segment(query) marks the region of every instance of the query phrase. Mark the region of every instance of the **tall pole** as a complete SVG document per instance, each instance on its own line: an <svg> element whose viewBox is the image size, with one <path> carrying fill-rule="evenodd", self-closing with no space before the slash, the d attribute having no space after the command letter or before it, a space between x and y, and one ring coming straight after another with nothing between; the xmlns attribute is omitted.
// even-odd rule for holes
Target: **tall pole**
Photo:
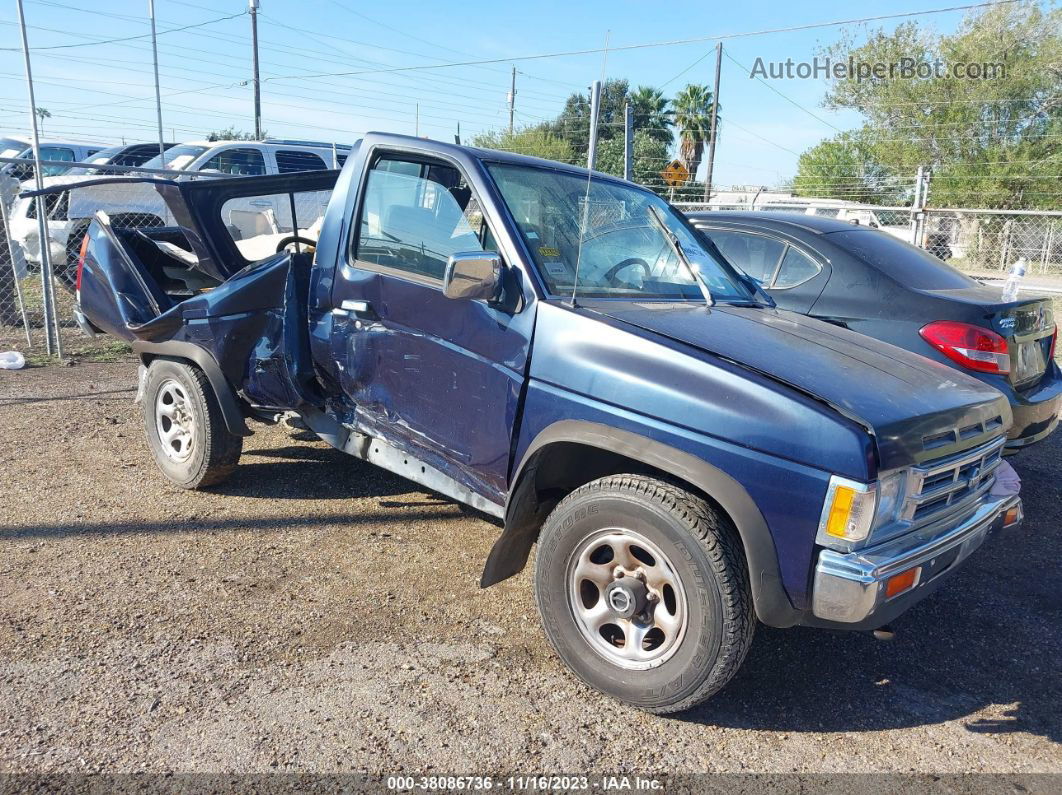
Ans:
<svg viewBox="0 0 1062 795"><path fill-rule="evenodd" d="M593 170L596 162L596 154L601 93L601 81L597 80L592 84L591 91L590 119L587 164L588 169Z"/></svg>
<svg viewBox="0 0 1062 795"><path fill-rule="evenodd" d="M55 314L53 286L51 277L50 242L48 235L46 202L42 196L35 197L41 265L42 297L45 325L46 350L49 355L62 356L58 322ZM27 33L22 0L17 0L17 7L24 59L32 134L35 184L37 190L43 189L43 179L35 98Z"/></svg>
<svg viewBox="0 0 1062 795"><path fill-rule="evenodd" d="M912 245L918 245L918 219L922 204L922 195L924 176L924 167L919 165L917 173L910 223L911 237L910 241Z"/></svg>
<svg viewBox="0 0 1062 795"><path fill-rule="evenodd" d="M259 0L248 0L252 31L254 107L254 128L256 141L262 139L260 82L257 25L257 12L259 5Z"/></svg>
<svg viewBox="0 0 1062 795"><path fill-rule="evenodd" d="M634 135L633 122L633 108L629 102L625 104L624 129L625 135L624 158L624 178L629 181L633 180L633 139Z"/></svg>
<svg viewBox="0 0 1062 795"><path fill-rule="evenodd" d="M704 202L709 203L712 184L717 133L720 80L722 57L722 42L718 42L717 47L717 54L716 61L709 138L709 149L704 194Z"/></svg>
<svg viewBox="0 0 1062 795"><path fill-rule="evenodd" d="M514 133L514 118L516 87L516 67L513 65L511 76L511 87L508 95L509 123L509 136L512 137Z"/></svg>
<svg viewBox="0 0 1062 795"><path fill-rule="evenodd" d="M156 32L156 24L154 8L154 0L148 0L148 5L150 20L154 75L154 81L156 104L159 147L159 153L161 164L161 168L165 169L165 150L161 103Z"/></svg>

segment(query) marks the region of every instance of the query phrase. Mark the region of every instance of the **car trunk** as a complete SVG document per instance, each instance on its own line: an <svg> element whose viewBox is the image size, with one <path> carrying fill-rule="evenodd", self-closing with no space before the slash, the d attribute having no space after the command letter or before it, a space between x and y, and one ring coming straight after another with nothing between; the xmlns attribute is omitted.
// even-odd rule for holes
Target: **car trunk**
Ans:
<svg viewBox="0 0 1062 795"><path fill-rule="evenodd" d="M1010 302L1000 302L1001 287L985 286L946 290L922 290L924 294L947 299L982 311L977 324L990 328L1006 340L1010 359L1009 382L1020 391L1030 390L1038 384L1048 368L1055 329L1052 301L1049 297L1037 296L1022 297Z"/></svg>

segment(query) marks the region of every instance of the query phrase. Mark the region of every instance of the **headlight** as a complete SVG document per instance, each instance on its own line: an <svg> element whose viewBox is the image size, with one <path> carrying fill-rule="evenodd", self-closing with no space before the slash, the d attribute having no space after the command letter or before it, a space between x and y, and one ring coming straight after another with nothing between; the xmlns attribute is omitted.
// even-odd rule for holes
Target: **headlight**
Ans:
<svg viewBox="0 0 1062 795"><path fill-rule="evenodd" d="M878 495L877 483L867 484L861 483L836 476L831 476L819 524L817 542L826 546L840 546L846 548L867 538L872 527Z"/></svg>
<svg viewBox="0 0 1062 795"><path fill-rule="evenodd" d="M903 502L906 473L901 470L884 477L879 481L867 484L836 476L831 476L820 519L816 542L821 545L847 551L865 542L872 532L893 522L898 518Z"/></svg>
<svg viewBox="0 0 1062 795"><path fill-rule="evenodd" d="M899 471L879 479L878 484L878 498L872 530L876 530L897 520L901 512L904 498L904 490L907 478L907 471Z"/></svg>

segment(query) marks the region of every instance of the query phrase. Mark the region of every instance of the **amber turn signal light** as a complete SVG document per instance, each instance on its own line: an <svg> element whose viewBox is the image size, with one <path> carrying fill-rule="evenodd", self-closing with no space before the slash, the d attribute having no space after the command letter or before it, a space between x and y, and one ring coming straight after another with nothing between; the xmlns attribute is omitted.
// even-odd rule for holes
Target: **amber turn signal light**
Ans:
<svg viewBox="0 0 1062 795"><path fill-rule="evenodd" d="M911 589L917 584L922 567L916 567L895 575L889 578L886 583L885 590L886 599L890 599Z"/></svg>

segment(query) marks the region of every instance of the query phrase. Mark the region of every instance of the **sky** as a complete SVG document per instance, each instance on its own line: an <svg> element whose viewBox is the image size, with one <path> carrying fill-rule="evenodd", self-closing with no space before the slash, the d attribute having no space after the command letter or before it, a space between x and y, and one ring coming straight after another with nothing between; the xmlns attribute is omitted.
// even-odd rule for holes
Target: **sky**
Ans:
<svg viewBox="0 0 1062 795"><path fill-rule="evenodd" d="M603 77L660 87L671 96L688 82L713 83L715 41L510 61L525 56L745 33L957 5L953 0L906 0L900 3L854 4L847 0L661 3L627 0L508 3L466 0L447 6L440 2L329 0L260 0L258 13L263 127L271 137L350 143L370 129L452 140L459 126L464 143L478 133L508 126L507 98L513 65L517 68L516 125L529 125L556 116L568 95ZM49 109L44 136L110 143L157 140L147 0L24 0L37 105ZM859 116L851 111L831 112L820 107L828 84L818 79L773 79L768 86L749 77L754 61L811 61L819 48L838 39L841 26L726 39L719 100L723 119L716 156L715 184L775 186L795 173L799 153L842 130L858 126ZM166 139L186 142L227 127L253 131L251 25L246 0L155 0L163 122ZM0 16L0 134L27 133L30 120L15 0L3 0ZM915 17L921 24L943 33L957 29L964 11ZM890 19L851 28L890 30L905 20ZM439 64L495 59L495 64L443 67ZM100 41L137 36L133 40L105 43Z"/></svg>

